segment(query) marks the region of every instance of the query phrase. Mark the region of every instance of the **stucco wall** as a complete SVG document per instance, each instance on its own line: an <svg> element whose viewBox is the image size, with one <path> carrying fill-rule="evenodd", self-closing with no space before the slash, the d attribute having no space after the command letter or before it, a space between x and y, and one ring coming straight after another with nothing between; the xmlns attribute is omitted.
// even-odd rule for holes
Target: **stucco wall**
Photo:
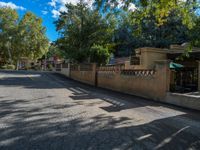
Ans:
<svg viewBox="0 0 200 150"><path fill-rule="evenodd" d="M156 67L155 74L146 76L144 75L138 75L140 76L134 75L123 75L118 72L118 73L110 71L98 71L98 86L101 87L110 89L118 91L135 95L139 96L156 100L162 100L166 95L167 90L168 92L169 86L169 74L168 63L170 62L164 61L160 61L156 62Z"/></svg>
<svg viewBox="0 0 200 150"><path fill-rule="evenodd" d="M61 71L62 74L68 77L69 77L69 72L70 74L69 68L62 68Z"/></svg>
<svg viewBox="0 0 200 150"><path fill-rule="evenodd" d="M62 64L61 67L61 74L62 74L68 77L70 76L70 64L68 63L64 64Z"/></svg>
<svg viewBox="0 0 200 150"><path fill-rule="evenodd" d="M187 108L193 109L200 110L200 96L196 95L185 94L173 93L168 92L166 98L163 100L167 103L173 104L174 105L181 106Z"/></svg>
<svg viewBox="0 0 200 150"><path fill-rule="evenodd" d="M141 64L144 68L149 69L154 68L155 66L155 61L160 60L166 60L167 58L167 57L166 53L164 53L151 50L153 51L150 50L152 49L145 49L145 50L141 52Z"/></svg>
<svg viewBox="0 0 200 150"><path fill-rule="evenodd" d="M74 68L74 70L70 70L70 77L75 80L92 85L96 85L99 87L105 88L142 97L159 101L176 105L184 107L189 108L200 110L200 96L194 96L181 94L171 93L169 92L170 80L170 76L169 61L165 60L161 61L155 61L155 69L139 70L128 70L118 67L120 66L105 67L101 67L96 70L96 66L93 66L93 69L89 71L89 70L85 71L81 71L80 66ZM200 75L200 64L199 66L199 77ZM200 86L200 79L199 81L198 80Z"/></svg>
<svg viewBox="0 0 200 150"><path fill-rule="evenodd" d="M130 61L126 61L125 64L125 69L151 69L155 68L155 61L160 60L167 60L167 56L166 51L165 49L153 48L147 47L143 47L145 48L140 48L135 51L139 51L139 53L135 55L140 58L140 65L130 65Z"/></svg>
<svg viewBox="0 0 200 150"><path fill-rule="evenodd" d="M92 85L95 85L95 81L93 73L93 71L71 71L70 74L71 78L78 81Z"/></svg>
<svg viewBox="0 0 200 150"><path fill-rule="evenodd" d="M78 70L70 70L70 77L75 80L85 83L92 85L95 85L95 79L96 81L95 77L96 69L96 65L94 64L92 64L92 70L82 71L80 71L80 67L79 65Z"/></svg>

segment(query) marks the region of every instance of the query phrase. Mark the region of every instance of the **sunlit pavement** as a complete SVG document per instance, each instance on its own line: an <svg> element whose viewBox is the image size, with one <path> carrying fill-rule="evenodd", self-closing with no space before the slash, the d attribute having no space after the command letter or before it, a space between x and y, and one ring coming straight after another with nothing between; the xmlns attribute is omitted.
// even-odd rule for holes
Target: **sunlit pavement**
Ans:
<svg viewBox="0 0 200 150"><path fill-rule="evenodd" d="M200 149L200 113L196 111L188 110L147 100L141 98L101 89L99 89L70 80L62 76L49 73L31 72L21 71L17 72L7 71L0 71L0 150L97 150L126 150L157 149L177 150L188 149Z"/></svg>

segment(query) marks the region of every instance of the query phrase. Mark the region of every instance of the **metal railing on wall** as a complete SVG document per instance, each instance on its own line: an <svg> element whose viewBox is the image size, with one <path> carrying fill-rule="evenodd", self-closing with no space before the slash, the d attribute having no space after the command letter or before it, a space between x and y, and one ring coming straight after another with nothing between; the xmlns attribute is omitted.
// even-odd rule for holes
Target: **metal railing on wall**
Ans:
<svg viewBox="0 0 200 150"><path fill-rule="evenodd" d="M56 71L61 71L61 64L56 64L55 67Z"/></svg>
<svg viewBox="0 0 200 150"><path fill-rule="evenodd" d="M152 69L148 69L136 70L130 69L132 70L121 70L121 75L132 76L153 76L154 75L156 71Z"/></svg>
<svg viewBox="0 0 200 150"><path fill-rule="evenodd" d="M71 64L70 66L70 70L73 71L79 71L79 65L75 64Z"/></svg>
<svg viewBox="0 0 200 150"><path fill-rule="evenodd" d="M68 64L69 65L70 64L66 63L63 63L62 66L62 68L69 68Z"/></svg>
<svg viewBox="0 0 200 150"><path fill-rule="evenodd" d="M81 64L80 67L80 71L93 71L93 64Z"/></svg>
<svg viewBox="0 0 200 150"><path fill-rule="evenodd" d="M122 70L123 68L124 70L124 65L114 65L110 66L105 66L99 67L98 66L97 71L101 71L112 72L118 72Z"/></svg>

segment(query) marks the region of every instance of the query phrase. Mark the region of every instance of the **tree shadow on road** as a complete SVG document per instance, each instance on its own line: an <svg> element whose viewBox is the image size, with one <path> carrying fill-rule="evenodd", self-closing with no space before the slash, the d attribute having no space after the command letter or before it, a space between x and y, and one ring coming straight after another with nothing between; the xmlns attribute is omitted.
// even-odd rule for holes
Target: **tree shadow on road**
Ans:
<svg viewBox="0 0 200 150"><path fill-rule="evenodd" d="M87 112L81 112L74 114L66 113L71 111L74 105L69 104L64 107L65 111L59 111L64 109L60 104L56 105L45 104L38 108L22 107L27 105L30 101L23 100L11 101L13 100L7 101L0 101L0 149L5 150L73 150L112 150L117 149L124 150L131 149L129 150L142 149L164 149L168 150L175 149L200 149L200 129L199 118L192 122L188 119L188 121L184 121L185 118L191 118L189 114L159 119L139 124L136 121L130 124L130 119L126 117L114 117L107 114L100 114L92 116L85 116Z"/></svg>
<svg viewBox="0 0 200 150"><path fill-rule="evenodd" d="M84 150L114 150L118 149L123 150L160 149L165 150L200 149L200 122L199 113L188 113L184 110L181 115L179 114L167 117L162 117L149 121L138 121L137 118L129 118L129 116L124 117L118 116L119 117L113 116L111 112L116 112L130 108L135 108L149 106L160 106L161 104L145 100L140 98L101 89L95 89L92 87L70 80L65 80L66 83L55 84L55 82L48 84L49 79L43 80L43 77L37 77L35 80L41 81L35 85L31 79L26 77L17 79L18 81L5 79L6 81L0 82L1 85L16 86L22 85L26 88L45 88L65 88L69 91L71 91L71 97L72 101L66 101L66 103L51 103L44 99L55 99L51 96L43 97L32 99L9 99L6 97L2 96L0 100L0 150ZM99 105L105 101L111 105L99 107L107 111L102 114L93 114L93 112L88 110L93 106ZM87 109L80 110L79 105L83 105L87 107ZM116 106L116 109L111 108ZM21 83L23 81L26 83Z"/></svg>

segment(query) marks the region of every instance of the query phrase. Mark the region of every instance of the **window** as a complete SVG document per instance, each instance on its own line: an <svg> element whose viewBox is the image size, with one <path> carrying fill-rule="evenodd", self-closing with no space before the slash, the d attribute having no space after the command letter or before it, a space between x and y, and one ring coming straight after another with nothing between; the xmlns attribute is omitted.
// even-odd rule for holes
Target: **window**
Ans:
<svg viewBox="0 0 200 150"><path fill-rule="evenodd" d="M133 65L140 65L140 57L134 56L132 56L131 59L130 64Z"/></svg>

